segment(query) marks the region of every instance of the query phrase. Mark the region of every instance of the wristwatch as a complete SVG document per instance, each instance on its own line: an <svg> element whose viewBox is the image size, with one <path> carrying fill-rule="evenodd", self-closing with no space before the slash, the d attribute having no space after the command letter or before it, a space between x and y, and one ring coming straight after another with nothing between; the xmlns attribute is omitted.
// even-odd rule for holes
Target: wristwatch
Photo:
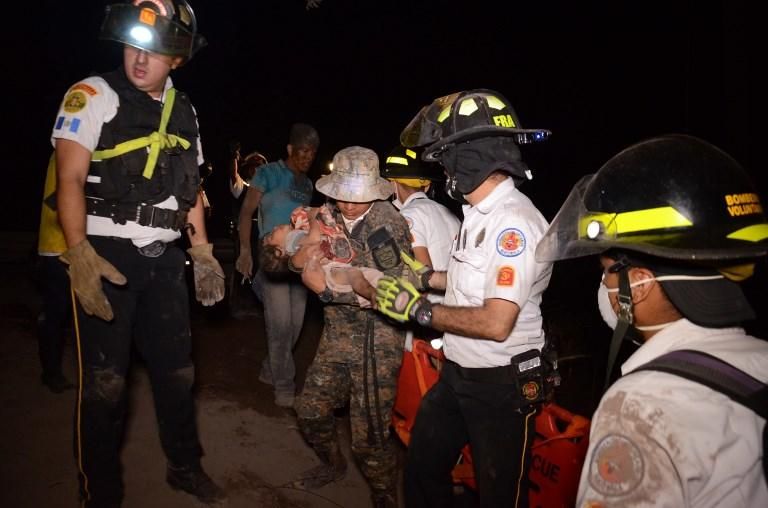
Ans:
<svg viewBox="0 0 768 508"><path fill-rule="evenodd" d="M418 303L413 317L418 324L423 327L431 327L432 321L432 304L427 299L422 297Z"/></svg>
<svg viewBox="0 0 768 508"><path fill-rule="evenodd" d="M325 287L322 292L318 293L318 299L323 303L328 303L332 301L333 299L333 292L327 287Z"/></svg>

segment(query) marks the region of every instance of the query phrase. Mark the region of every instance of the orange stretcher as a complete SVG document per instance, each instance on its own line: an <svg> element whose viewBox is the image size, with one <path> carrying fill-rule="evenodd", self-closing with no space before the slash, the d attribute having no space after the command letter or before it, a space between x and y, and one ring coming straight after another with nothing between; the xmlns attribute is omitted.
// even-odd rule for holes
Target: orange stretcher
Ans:
<svg viewBox="0 0 768 508"><path fill-rule="evenodd" d="M534 438L529 476L529 499L531 508L562 508L574 506L581 470L587 450L590 423L588 419L572 413L552 402L544 403L536 417ZM445 359L442 351L434 349L426 341L414 339L412 351L404 351L398 382L398 388L392 418L392 425L397 435L405 445L409 444L411 431L422 396L438 380L440 367ZM452 473L454 483L476 489L470 448L467 444L462 450Z"/></svg>

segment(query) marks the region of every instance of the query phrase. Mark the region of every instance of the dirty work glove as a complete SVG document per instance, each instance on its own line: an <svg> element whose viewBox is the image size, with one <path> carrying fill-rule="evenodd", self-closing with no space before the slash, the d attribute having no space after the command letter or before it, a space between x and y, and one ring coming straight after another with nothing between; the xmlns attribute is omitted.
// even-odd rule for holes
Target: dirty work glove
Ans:
<svg viewBox="0 0 768 508"><path fill-rule="evenodd" d="M419 290L426 290L430 289L429 280L434 271L430 266L425 265L419 261L410 257L406 252L401 250L400 252L400 256L402 260L418 278L420 285Z"/></svg>
<svg viewBox="0 0 768 508"><path fill-rule="evenodd" d="M214 258L212 252L214 246L210 243L190 247L187 252L192 259L193 263L196 297L201 304L205 306L210 306L223 299L225 291L225 276L223 270L218 261Z"/></svg>
<svg viewBox="0 0 768 508"><path fill-rule="evenodd" d="M89 315L94 315L106 321L111 321L114 317L112 307L103 291L101 277L105 278L114 284L122 285L127 282L126 277L104 258L98 255L87 239L79 243L60 255L60 259L69 265L68 272L72 288L85 313Z"/></svg>
<svg viewBox="0 0 768 508"><path fill-rule="evenodd" d="M409 281L403 278L397 278L389 276L384 276L377 282L376 298L378 310L385 315L399 322L405 322L415 318L416 312L422 305L428 304L428 302Z"/></svg>

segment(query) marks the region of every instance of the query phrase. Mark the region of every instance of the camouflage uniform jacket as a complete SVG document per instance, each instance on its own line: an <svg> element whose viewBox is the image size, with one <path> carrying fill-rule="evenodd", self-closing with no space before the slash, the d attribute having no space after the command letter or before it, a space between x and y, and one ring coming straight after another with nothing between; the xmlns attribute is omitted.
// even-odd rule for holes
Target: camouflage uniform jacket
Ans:
<svg viewBox="0 0 768 508"><path fill-rule="evenodd" d="M354 266L360 266L379 269L385 274L397 277L409 275L409 268L399 260L399 251L402 250L412 255L408 224L389 201L375 201L363 220L356 224L351 232L347 230L352 246L357 254L350 264ZM388 337L402 345L405 332L373 309L360 309L355 293L347 293L334 293L331 303L325 306L325 322L340 325L344 322L344 328L349 328L350 335L342 334L348 337L352 334L365 334L368 320L373 320L374 332L377 342ZM368 246L369 236L380 228L385 228L394 242L397 258L393 263L395 267L382 269L376 262L372 251ZM344 228L344 223L338 208L334 207L333 212L337 222ZM327 337L327 340L335 342L347 337Z"/></svg>

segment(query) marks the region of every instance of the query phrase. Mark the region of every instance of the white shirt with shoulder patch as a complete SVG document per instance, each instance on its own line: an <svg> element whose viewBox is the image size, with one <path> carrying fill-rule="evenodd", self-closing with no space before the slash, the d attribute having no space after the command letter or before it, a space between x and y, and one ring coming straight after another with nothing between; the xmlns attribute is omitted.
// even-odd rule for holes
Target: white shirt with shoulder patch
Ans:
<svg viewBox="0 0 768 508"><path fill-rule="evenodd" d="M726 396L703 385L672 374L654 371L643 371L626 375L640 366L668 352L683 349L703 351L729 363L764 383L768 382L768 342L747 335L742 328L717 329L700 327L685 319L681 319L658 333L635 352L622 366L622 377L615 382L604 395L592 420L589 449L581 475L577 507L672 507L719 508L768 507L768 491L762 465L764 419Z"/></svg>
<svg viewBox="0 0 768 508"><path fill-rule="evenodd" d="M451 254L451 246L459 230L460 222L456 216L446 207L428 198L424 192L416 192L408 197L399 211L405 218L411 233L413 247L423 247L427 249L432 262L432 268L436 271L446 271ZM428 298L432 301L440 303L443 299L442 295L427 293Z"/></svg>
<svg viewBox="0 0 768 508"><path fill-rule="evenodd" d="M51 142L55 149L57 139L66 139L76 142L91 152L96 150L101 134L102 125L114 119L119 107L119 96L102 77L94 76L85 79L70 87L61 103L51 135ZM131 239L136 246L143 247L157 240L169 242L180 237L180 232L169 229L145 227L129 220L123 225L114 223L110 218L86 215L86 231L88 235L111 236ZM154 206L161 208L176 210L179 204L173 195ZM198 153L197 160L199 165L205 162L199 136L196 140ZM159 100L163 100L167 90L173 86L171 78L167 77L163 95ZM96 177L89 175L89 180Z"/></svg>
<svg viewBox="0 0 768 508"><path fill-rule="evenodd" d="M545 339L540 308L542 295L548 284L552 271L552 263L538 263L534 257L535 248L549 225L528 197L515 188L513 180L509 178L497 186L488 196L475 206L464 205L464 221L453 245L447 273L447 287L444 304L451 306L482 306L485 300L498 298L516 303L521 310L511 334L503 341L481 340L449 333L444 333L444 349L446 357L464 367L477 368L509 365L511 357L531 349L541 349Z"/></svg>

